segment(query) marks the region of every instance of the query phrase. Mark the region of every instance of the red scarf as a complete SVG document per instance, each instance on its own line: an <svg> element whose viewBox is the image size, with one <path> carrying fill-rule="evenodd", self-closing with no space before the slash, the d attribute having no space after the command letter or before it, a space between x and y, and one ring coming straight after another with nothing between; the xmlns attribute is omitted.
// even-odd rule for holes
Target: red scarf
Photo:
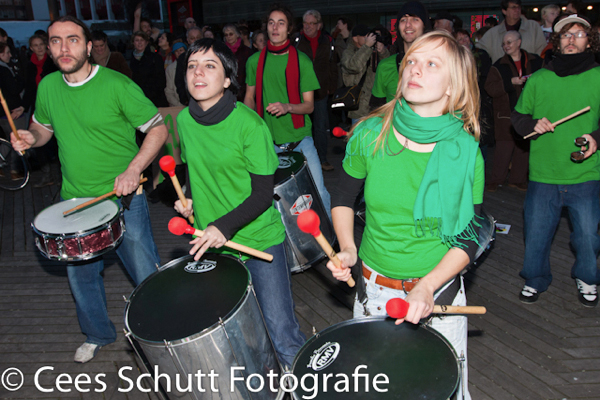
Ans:
<svg viewBox="0 0 600 400"><path fill-rule="evenodd" d="M235 54L239 48L242 42L242 40L240 36L237 41L232 45L231 45L227 42L224 43L232 50L232 52Z"/></svg>
<svg viewBox="0 0 600 400"><path fill-rule="evenodd" d="M35 53L31 55L31 61L36 67L36 86L38 86L42 78L41 74L43 70L43 66L49 54L45 53L43 58L39 61Z"/></svg>
<svg viewBox="0 0 600 400"><path fill-rule="evenodd" d="M309 37L303 32L304 37L309 41L312 51L313 57L313 61L316 57L316 53L318 46L318 42L319 38L321 35L321 31L319 30L314 38L311 38Z"/></svg>
<svg viewBox="0 0 600 400"><path fill-rule="evenodd" d="M260 53L257 70L256 83L256 102L258 114L262 117L264 116L263 97L263 76L267 55L267 51L274 54L281 54L288 51L288 59L285 72L287 89L290 104L301 104L300 81L300 75L298 54L295 46L290 46L291 43L289 38L282 46L273 46L269 40L266 47ZM304 115L298 114L291 114L294 128L298 129L305 126L305 120Z"/></svg>

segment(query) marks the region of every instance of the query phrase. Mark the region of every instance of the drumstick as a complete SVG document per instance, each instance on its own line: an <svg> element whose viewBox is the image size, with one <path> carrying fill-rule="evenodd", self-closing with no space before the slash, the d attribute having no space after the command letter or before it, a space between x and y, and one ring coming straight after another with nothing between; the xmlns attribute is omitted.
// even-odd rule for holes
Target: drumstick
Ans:
<svg viewBox="0 0 600 400"><path fill-rule="evenodd" d="M309 209L309 210L304 211L298 216L297 223L300 230L306 233L308 233L314 236L318 243L337 268L341 268L341 262L336 253L331 246L320 230L320 218L314 210ZM353 287L355 286L355 282L351 276L347 282L348 286Z"/></svg>
<svg viewBox="0 0 600 400"><path fill-rule="evenodd" d="M486 314L486 308L482 306L458 306L438 305L434 305L432 313L439 314ZM391 298L386 304L386 310L388 315L393 318L398 319L405 318L411 305L403 299L399 298Z"/></svg>
<svg viewBox="0 0 600 400"><path fill-rule="evenodd" d="M62 213L65 217L73 213L89 206L109 197L116 194L116 190L114 190L110 192L103 195L90 200ZM141 184L147 181L149 179L145 178L141 178L139 183Z"/></svg>
<svg viewBox="0 0 600 400"><path fill-rule="evenodd" d="M175 168L176 166L174 158L172 156L166 155L161 158L159 162L160 168L169 175L172 181L173 185L180 200L184 208L187 208L187 200L183 192L179 181L175 173ZM192 225L194 222L194 218L192 214L187 218Z"/></svg>
<svg viewBox="0 0 600 400"><path fill-rule="evenodd" d="M572 114L553 123L552 126L553 128L560 124L580 115L590 110L590 106L588 106ZM524 137L524 139L526 139L540 133L536 132L533 132Z"/></svg>
<svg viewBox="0 0 600 400"><path fill-rule="evenodd" d="M185 219L179 217L174 217L169 221L168 228L170 232L176 235L181 235L185 233L195 235L201 238L204 234L204 231L196 229L189 225L187 223ZM229 241L227 241L224 246L228 247L270 262L273 260L273 255L248 247L244 245Z"/></svg>
<svg viewBox="0 0 600 400"><path fill-rule="evenodd" d="M9 109L6 101L3 95L1 89L0 92L0 102L1 102L6 115L8 121L11 127L12 131L15 136L17 140L21 140L21 139L17 131L17 129L12 118L11 113ZM19 153L23 155L26 153L23 151Z"/></svg>

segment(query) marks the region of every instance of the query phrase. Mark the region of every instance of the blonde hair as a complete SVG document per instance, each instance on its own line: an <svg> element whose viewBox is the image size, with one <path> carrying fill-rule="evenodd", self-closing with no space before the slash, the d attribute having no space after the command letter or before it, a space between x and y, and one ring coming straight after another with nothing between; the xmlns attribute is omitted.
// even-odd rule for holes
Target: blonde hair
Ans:
<svg viewBox="0 0 600 400"><path fill-rule="evenodd" d="M480 105L480 95L478 86L476 65L472 54L467 48L459 44L454 37L444 31L432 31L418 38L410 47L402 61L399 70L399 79L396 94L393 100L378 108L362 119L351 129L349 137L352 135L357 126L367 119L374 117L383 117L382 130L376 140L375 152L379 149L383 150L392 125L393 115L396 104L402 97L401 89L402 83L402 76L408 60L413 53L432 43L438 43L446 48L450 79L450 95L444 114L450 113L462 120L464 129L479 140L480 136L479 111Z"/></svg>

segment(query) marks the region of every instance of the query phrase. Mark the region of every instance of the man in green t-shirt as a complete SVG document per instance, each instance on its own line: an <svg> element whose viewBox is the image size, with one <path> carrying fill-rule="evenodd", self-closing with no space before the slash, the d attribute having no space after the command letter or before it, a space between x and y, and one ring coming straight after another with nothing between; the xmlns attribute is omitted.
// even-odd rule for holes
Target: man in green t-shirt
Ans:
<svg viewBox="0 0 600 400"><path fill-rule="evenodd" d="M324 184L320 160L313 141L311 121L308 115L314 111L314 91L320 88L311 60L303 52L299 52L291 43L289 35L293 27L293 16L288 7L277 5L272 6L267 15L267 31L269 38L267 45L261 52L255 54L248 59L246 66L246 81L247 87L244 103L259 114L265 121L270 130L277 154L284 151L300 151L306 157L308 166L324 206L330 218L330 196Z"/></svg>
<svg viewBox="0 0 600 400"><path fill-rule="evenodd" d="M377 68L370 99L369 108L372 110L392 100L395 95L399 79L399 67L405 53L416 39L425 33L431 30L431 25L428 12L424 5L418 1L411 1L404 4L399 11L395 27L397 37L396 41L390 50L396 53L380 62Z"/></svg>
<svg viewBox="0 0 600 400"><path fill-rule="evenodd" d="M598 304L597 286L600 282L600 271L597 267L597 258L600 251L600 236L597 231L600 220L600 155L596 152L600 134L600 68L594 58L594 53L600 50L600 40L587 19L576 15L571 15L554 25L553 46L561 52L548 65L533 74L526 83L511 118L517 133L523 136L536 132L531 143L529 163L529 184L524 209L525 253L523 269L520 274L526 282L518 298L525 303L533 303L538 300L539 294L547 290L552 280L550 261L551 243L564 206L568 209L573 231L570 239L577 257L570 273L577 286L579 300L585 307L594 307ZM576 148L573 143L579 137L585 138L589 144L581 162L571 162L570 155ZM587 106L592 106L590 111L554 127L548 118L555 121ZM562 101L555 101L556 93L560 93Z"/></svg>
<svg viewBox="0 0 600 400"><path fill-rule="evenodd" d="M57 138L63 178L61 196L63 200L79 197L96 197L116 189L117 204L126 207L123 214L126 228L121 244L115 250L134 282L138 284L155 271L161 262L152 235L148 207L144 193L137 194L141 173L156 156L166 140L168 132L158 111L137 85L124 75L89 62L92 46L91 33L85 24L73 17L66 16L52 22L48 28L50 53L59 70L45 77L39 85L33 122L28 130L19 130L20 140L11 135L14 148L19 151L44 145L54 134ZM100 348L115 341L117 336L115 328L108 316L102 274L104 267L103 258L94 259L67 265L67 271L81 329L87 337L86 342L76 350L74 362L84 363L91 360ZM135 128L147 134L140 149L135 143Z"/></svg>

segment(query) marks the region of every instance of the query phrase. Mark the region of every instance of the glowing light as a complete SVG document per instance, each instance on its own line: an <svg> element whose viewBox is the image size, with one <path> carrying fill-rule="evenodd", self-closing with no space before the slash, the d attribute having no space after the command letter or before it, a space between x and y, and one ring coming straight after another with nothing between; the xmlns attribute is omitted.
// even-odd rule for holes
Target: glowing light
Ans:
<svg viewBox="0 0 600 400"><path fill-rule="evenodd" d="M587 10L591 10L594 8L592 7L594 6L590 5L588 7L587 5Z"/></svg>
<svg viewBox="0 0 600 400"><path fill-rule="evenodd" d="M534 9L533 7L533 12L538 12L539 10L536 6Z"/></svg>

